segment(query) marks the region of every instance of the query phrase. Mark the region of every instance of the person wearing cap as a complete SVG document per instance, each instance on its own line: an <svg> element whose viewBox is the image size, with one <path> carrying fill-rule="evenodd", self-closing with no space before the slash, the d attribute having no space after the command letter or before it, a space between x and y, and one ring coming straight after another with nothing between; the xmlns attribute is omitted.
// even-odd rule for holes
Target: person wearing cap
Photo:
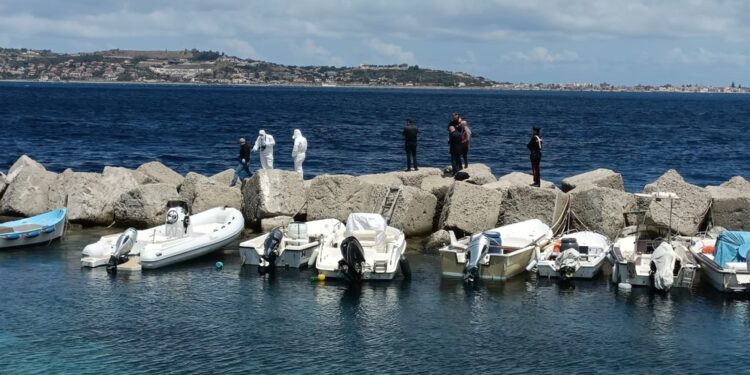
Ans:
<svg viewBox="0 0 750 375"><path fill-rule="evenodd" d="M263 130L259 130L259 135L252 150L254 152L259 152L261 165L263 169L273 169L273 146L275 145L275 141L272 135L268 134Z"/></svg>
<svg viewBox="0 0 750 375"><path fill-rule="evenodd" d="M303 169L302 165L305 159L306 155L307 145L307 141L299 129L294 129L293 134L294 143L293 148L292 155L294 162L294 168L296 172L300 174L301 177L303 177Z"/></svg>
<svg viewBox="0 0 750 375"><path fill-rule="evenodd" d="M243 171L247 174L248 178L252 176L252 174L249 168L250 164L250 150L249 146L246 142L245 138L239 138L240 148L240 152L238 160L240 164L236 167L234 176L229 186L234 186L239 178L239 173Z"/></svg>
<svg viewBox="0 0 750 375"><path fill-rule="evenodd" d="M532 168L533 182L532 186L540 187L540 165L542 154L542 150L543 142L540 135L540 127L533 127L532 132L533 130L532 136L530 140L527 145L530 152L530 157Z"/></svg>
<svg viewBox="0 0 750 375"><path fill-rule="evenodd" d="M412 170L412 163L416 172L418 169L416 156L417 148L417 138L419 130L413 123L412 119L408 118L406 121L406 125L403 131L403 134L405 142L405 148L407 160L407 172Z"/></svg>

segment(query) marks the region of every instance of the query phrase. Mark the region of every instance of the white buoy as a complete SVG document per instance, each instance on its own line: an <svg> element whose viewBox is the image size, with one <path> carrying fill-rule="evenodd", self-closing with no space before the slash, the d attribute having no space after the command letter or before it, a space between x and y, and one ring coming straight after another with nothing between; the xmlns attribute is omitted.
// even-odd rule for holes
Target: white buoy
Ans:
<svg viewBox="0 0 750 375"><path fill-rule="evenodd" d="M320 249L316 248L311 255L308 261L308 267L312 267L315 265L319 250Z"/></svg>
<svg viewBox="0 0 750 375"><path fill-rule="evenodd" d="M625 290L629 290L632 289L632 285L629 283L619 283L618 286L618 288Z"/></svg>
<svg viewBox="0 0 750 375"><path fill-rule="evenodd" d="M536 258L527 265L526 270L527 272L531 272L532 268L533 270L535 266L536 268L537 262Z"/></svg>

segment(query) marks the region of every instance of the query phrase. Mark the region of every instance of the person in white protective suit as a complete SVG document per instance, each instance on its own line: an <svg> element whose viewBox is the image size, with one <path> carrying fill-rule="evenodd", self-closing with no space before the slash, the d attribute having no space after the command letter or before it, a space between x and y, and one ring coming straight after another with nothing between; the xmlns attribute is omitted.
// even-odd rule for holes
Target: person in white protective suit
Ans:
<svg viewBox="0 0 750 375"><path fill-rule="evenodd" d="M273 146L275 145L275 141L272 135L268 134L263 130L259 130L259 135L252 150L254 152L259 152L261 165L263 169L273 169Z"/></svg>
<svg viewBox="0 0 750 375"><path fill-rule="evenodd" d="M306 155L307 145L307 141L298 128L293 131L294 146L293 147L292 155L294 162L294 168L296 172L300 174L301 177L303 177L303 169L302 165L305 159Z"/></svg>

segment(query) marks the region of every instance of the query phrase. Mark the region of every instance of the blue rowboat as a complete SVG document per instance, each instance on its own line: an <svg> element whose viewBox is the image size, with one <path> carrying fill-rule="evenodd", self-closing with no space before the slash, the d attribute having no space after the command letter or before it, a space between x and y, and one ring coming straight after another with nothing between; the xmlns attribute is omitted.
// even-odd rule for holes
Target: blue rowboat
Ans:
<svg viewBox="0 0 750 375"><path fill-rule="evenodd" d="M60 208L39 215L19 220L2 223L0 223L0 249L14 247L29 245L47 242L60 237L64 234L65 224L65 220L67 212L66 208Z"/></svg>

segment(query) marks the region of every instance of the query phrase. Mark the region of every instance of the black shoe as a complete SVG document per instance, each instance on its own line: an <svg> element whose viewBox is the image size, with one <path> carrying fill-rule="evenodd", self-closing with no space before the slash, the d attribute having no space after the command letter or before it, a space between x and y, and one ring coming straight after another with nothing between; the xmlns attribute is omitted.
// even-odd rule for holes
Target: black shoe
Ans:
<svg viewBox="0 0 750 375"><path fill-rule="evenodd" d="M414 171L418 171L419 169L415 167L414 170Z"/></svg>
<svg viewBox="0 0 750 375"><path fill-rule="evenodd" d="M410 169L405 169L404 172L408 172L412 170Z"/></svg>

